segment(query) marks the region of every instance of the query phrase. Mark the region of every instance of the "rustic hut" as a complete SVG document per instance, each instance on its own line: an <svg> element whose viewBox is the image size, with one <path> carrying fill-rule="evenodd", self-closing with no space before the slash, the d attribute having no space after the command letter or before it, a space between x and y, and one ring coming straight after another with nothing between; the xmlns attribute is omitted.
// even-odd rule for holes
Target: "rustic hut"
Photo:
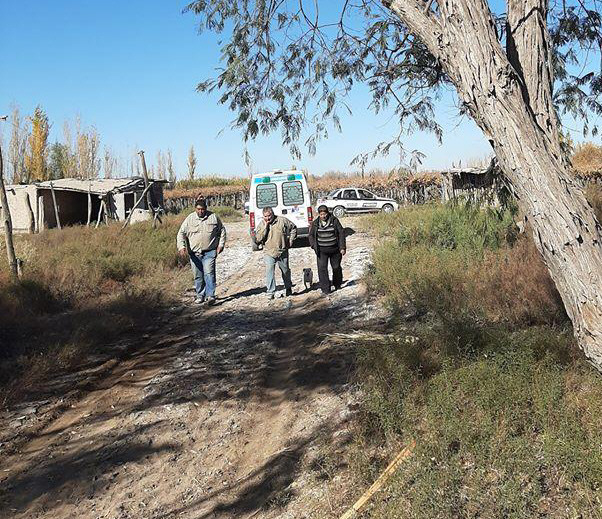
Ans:
<svg viewBox="0 0 602 519"><path fill-rule="evenodd" d="M57 218L61 226L84 224L94 221L125 220L133 210L144 191L145 183L142 177L86 180L67 178L24 185L7 185L8 206L11 212L15 232L40 231L46 228L58 227ZM152 207L163 207L163 180L153 181L153 183L150 190ZM131 221L139 221L152 218L145 197L134 211Z"/></svg>
<svg viewBox="0 0 602 519"><path fill-rule="evenodd" d="M493 162L486 168L453 168L442 172L442 201L457 200L463 200L481 204L499 205L501 196L505 189L497 163Z"/></svg>

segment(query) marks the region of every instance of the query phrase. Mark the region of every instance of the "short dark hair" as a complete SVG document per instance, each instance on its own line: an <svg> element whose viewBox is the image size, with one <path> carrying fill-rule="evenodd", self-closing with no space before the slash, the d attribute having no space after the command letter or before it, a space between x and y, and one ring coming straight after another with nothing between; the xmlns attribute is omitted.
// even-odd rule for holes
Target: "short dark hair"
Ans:
<svg viewBox="0 0 602 519"><path fill-rule="evenodd" d="M274 214L274 212L272 208L270 207L264 207L262 212L264 215L269 213L270 214Z"/></svg>
<svg viewBox="0 0 602 519"><path fill-rule="evenodd" d="M318 208L318 213L323 212L329 213L329 211L328 207L324 205L320 205Z"/></svg>
<svg viewBox="0 0 602 519"><path fill-rule="evenodd" d="M200 207L205 209L207 208L207 204L205 199L204 198L200 198L195 201L195 207Z"/></svg>

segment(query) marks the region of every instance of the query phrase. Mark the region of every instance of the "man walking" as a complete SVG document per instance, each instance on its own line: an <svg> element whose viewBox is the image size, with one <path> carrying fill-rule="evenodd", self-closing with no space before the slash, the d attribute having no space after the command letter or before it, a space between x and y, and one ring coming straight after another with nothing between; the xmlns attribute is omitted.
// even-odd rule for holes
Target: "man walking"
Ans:
<svg viewBox="0 0 602 519"><path fill-rule="evenodd" d="M205 199L198 199L195 203L195 211L188 216L181 225L177 235L177 246L180 256L185 257L188 253L193 273L196 295L195 302L200 304L205 302L209 305L215 304L215 293L216 279L215 268L216 258L223 250L226 238L226 229L217 215L207 210L207 205Z"/></svg>
<svg viewBox="0 0 602 519"><path fill-rule="evenodd" d="M321 205L318 209L319 218L313 221L309 234L309 239L310 245L317 255L317 263L319 282L322 293L326 295L330 293L331 289L331 284L328 272L329 261L333 272L333 277L332 284L336 290L340 289L343 281L342 270L341 265L342 257L346 252L346 239L343 227L338 219L330 213L328 207Z"/></svg>
<svg viewBox="0 0 602 519"><path fill-rule="evenodd" d="M281 272L287 296L292 295L292 286L288 249L292 246L297 234L297 229L294 223L282 216L275 217L272 208L267 207L263 209L263 220L257 228L255 237L258 244L263 244L264 256L264 260L266 268L266 283L268 298L273 299L275 295L276 288L275 275L275 266L277 264Z"/></svg>

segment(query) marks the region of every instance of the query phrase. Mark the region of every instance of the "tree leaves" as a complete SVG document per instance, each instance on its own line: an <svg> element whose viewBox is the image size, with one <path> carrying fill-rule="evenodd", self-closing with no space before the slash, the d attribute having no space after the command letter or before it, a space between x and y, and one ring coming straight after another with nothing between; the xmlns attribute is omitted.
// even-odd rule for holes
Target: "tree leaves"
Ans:
<svg viewBox="0 0 602 519"><path fill-rule="evenodd" d="M399 135L373 151L379 153L389 152L393 146L404 156L402 136L415 130L432 132L440 139L442 131L435 117L434 102L449 82L440 65L423 43L409 33L399 19L380 3L370 0L345 1L339 8L325 2L302 0L244 0L240 2L195 0L185 10L200 16L199 30L207 29L229 34L222 48L222 68L215 77L203 80L196 86L199 92L221 91L220 103L226 104L236 115L230 125L241 130L245 140L254 139L259 135L280 131L283 143L296 158L300 155L299 141L302 137L308 153L315 153L318 141L327 137L329 127L341 132L340 109L350 111L344 100L358 82L368 85L372 95L371 107L376 112L392 108L399 125ZM602 113L599 97L602 92L602 81L599 68L576 72L575 67L587 49L599 53L602 48L602 22L597 0L566 0L553 3L548 12L556 78L555 104L558 110L583 120L586 131L598 131L588 125L589 115ZM505 15L493 16L499 38L504 39ZM440 16L436 4L431 16Z"/></svg>

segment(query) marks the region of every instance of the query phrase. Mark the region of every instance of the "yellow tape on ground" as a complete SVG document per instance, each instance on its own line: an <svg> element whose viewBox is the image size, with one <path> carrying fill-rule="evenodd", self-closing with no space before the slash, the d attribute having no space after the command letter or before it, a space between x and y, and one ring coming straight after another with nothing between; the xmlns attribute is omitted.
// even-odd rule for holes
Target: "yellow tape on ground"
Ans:
<svg viewBox="0 0 602 519"><path fill-rule="evenodd" d="M380 490L387 481L395 472L401 463L407 459L411 454L416 445L416 441L412 441L409 446L405 447L394 459L387 467L379 477L361 497L356 501L354 505L341 516L340 519L350 519L360 512L362 509L370 500L375 493Z"/></svg>

